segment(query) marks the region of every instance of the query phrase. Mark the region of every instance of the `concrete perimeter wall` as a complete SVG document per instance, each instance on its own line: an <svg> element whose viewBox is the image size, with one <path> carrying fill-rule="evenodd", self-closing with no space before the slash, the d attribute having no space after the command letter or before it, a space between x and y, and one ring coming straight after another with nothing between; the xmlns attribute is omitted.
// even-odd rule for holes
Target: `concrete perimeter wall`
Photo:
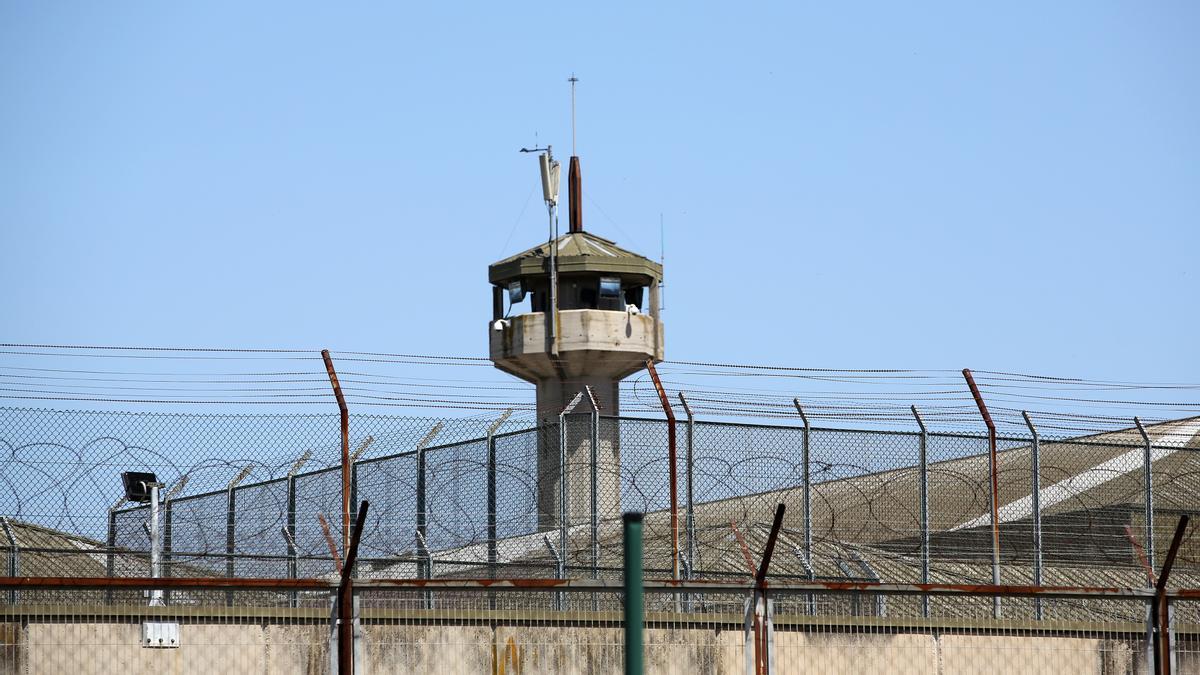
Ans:
<svg viewBox="0 0 1200 675"><path fill-rule="evenodd" d="M269 619L251 623L242 618L203 623L193 619L181 626L181 648L153 649L139 647L140 623L136 620L29 621L1 624L0 673L95 675L115 673L252 673L288 675L329 672L328 626L320 624L281 624ZM1145 672L1144 652L1133 638L1055 635L982 635L954 633L858 632L811 627L806 630L778 630L775 636L775 673L1029 673L1096 674ZM379 624L364 627L365 668L359 673L455 673L562 674L621 673L623 661L621 628L590 626L421 625ZM741 630L686 627L647 629L647 673L745 673L745 655ZM1177 672L1200 673L1200 659L1189 653L1180 653Z"/></svg>

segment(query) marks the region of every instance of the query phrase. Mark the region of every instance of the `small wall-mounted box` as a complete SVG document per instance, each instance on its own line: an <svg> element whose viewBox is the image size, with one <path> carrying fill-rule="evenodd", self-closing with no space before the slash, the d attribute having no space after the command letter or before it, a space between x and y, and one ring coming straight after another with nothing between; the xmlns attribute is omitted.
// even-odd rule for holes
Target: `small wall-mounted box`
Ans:
<svg viewBox="0 0 1200 675"><path fill-rule="evenodd" d="M145 648L178 648L180 644L180 631L178 622L154 622L148 621L142 623L142 635L141 646Z"/></svg>

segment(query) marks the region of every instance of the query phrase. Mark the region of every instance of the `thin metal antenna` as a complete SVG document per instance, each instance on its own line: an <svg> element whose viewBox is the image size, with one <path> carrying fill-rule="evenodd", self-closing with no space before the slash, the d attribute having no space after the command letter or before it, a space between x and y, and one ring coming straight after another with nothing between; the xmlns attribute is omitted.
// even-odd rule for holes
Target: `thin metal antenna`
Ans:
<svg viewBox="0 0 1200 675"><path fill-rule="evenodd" d="M660 267L664 270L663 275L665 278L665 233L663 212L660 212ZM659 283L660 293L660 304L659 309L660 313L664 311L666 303L665 298L665 279Z"/></svg>
<svg viewBox="0 0 1200 675"><path fill-rule="evenodd" d="M571 86L571 114L572 136L572 156L577 156L576 147L576 112L575 93L576 83L580 81L573 72L571 76L568 80Z"/></svg>

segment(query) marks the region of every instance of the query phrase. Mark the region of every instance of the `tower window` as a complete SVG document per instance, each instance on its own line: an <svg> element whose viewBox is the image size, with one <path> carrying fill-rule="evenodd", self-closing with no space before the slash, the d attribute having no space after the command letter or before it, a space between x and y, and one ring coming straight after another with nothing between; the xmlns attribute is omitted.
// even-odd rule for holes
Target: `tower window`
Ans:
<svg viewBox="0 0 1200 675"><path fill-rule="evenodd" d="M599 293L601 298L620 298L621 294L621 282L620 278L614 277L601 277L600 282Z"/></svg>

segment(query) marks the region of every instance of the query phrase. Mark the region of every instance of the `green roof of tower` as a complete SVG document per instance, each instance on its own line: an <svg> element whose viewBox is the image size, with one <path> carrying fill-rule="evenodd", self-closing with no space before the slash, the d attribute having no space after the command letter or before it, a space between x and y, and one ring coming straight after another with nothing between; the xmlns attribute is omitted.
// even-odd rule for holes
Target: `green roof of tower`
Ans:
<svg viewBox="0 0 1200 675"><path fill-rule="evenodd" d="M628 276L635 275L644 277L647 284L653 279L662 280L662 266L645 257L617 246L614 242L586 232L564 234L555 240L558 274L589 273L610 273ZM496 285L503 285L522 277L540 277L548 275L549 241L497 262L489 266L489 282Z"/></svg>

